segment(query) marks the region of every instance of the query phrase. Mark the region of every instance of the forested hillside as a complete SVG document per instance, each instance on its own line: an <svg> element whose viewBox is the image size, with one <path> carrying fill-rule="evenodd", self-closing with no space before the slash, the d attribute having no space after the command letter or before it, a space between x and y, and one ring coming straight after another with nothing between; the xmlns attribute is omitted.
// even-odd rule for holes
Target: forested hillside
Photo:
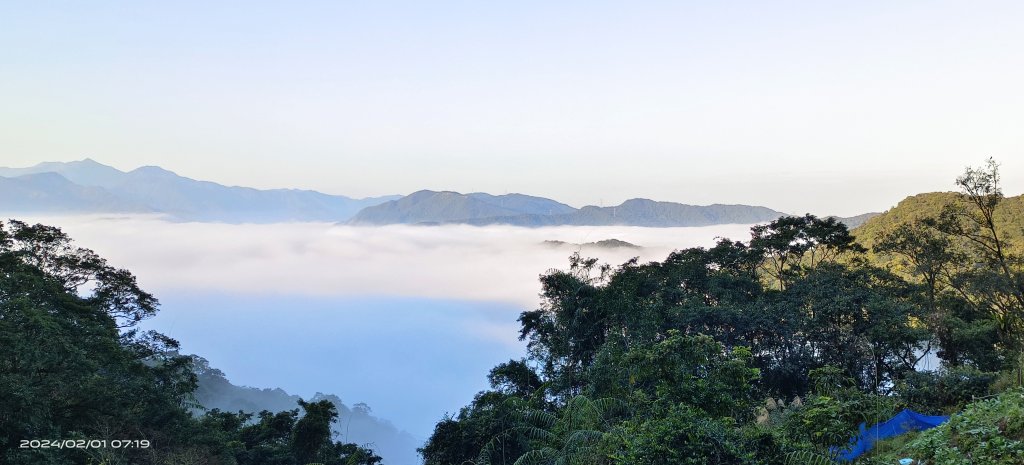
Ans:
<svg viewBox="0 0 1024 465"><path fill-rule="evenodd" d="M927 458L929 464L1019 464L1024 452L1018 406L1002 414L972 401L1001 391L1006 405L1019 405L1022 336L1024 331L1024 261L1007 242L1005 228L1018 220L999 190L997 166L991 162L983 168L969 170L957 180L961 193L927 197L936 202L934 219L902 223L880 234L869 252L838 220L789 216L752 229L749 242L722 239L715 247L678 250L661 262L629 262L613 267L576 255L565 269L543 274L541 307L521 313L520 337L529 342L529 357L496 366L488 376L492 389L479 393L470 405L441 420L422 452L426 464L788 464L831 463L863 423L878 423L909 407L930 415L955 414L951 425L905 443L887 446L885 458ZM941 442L975 431L988 435L990 442L958 452L955 444ZM932 352L944 362L938 371L918 371L918 362ZM894 463L868 453L857 463ZM894 218L884 215L866 224L867 231ZM899 260L910 264L894 270L884 265ZM869 253L892 258L887 263L869 259ZM964 408L985 415L956 416Z"/></svg>
<svg viewBox="0 0 1024 465"><path fill-rule="evenodd" d="M138 323L158 312L158 299L139 288L131 272L113 267L92 251L74 246L65 234L53 227L10 221L0 227L0 463L32 465L43 464L201 464L300 465L308 463L370 465L381 461L372 451L356 444L333 441L330 428L340 414L331 400L299 401L289 411L252 414L211 410L195 417L197 380L192 358L177 355L178 342L164 334L137 330ZM80 289L91 290L80 296Z"/></svg>
<svg viewBox="0 0 1024 465"><path fill-rule="evenodd" d="M915 195L908 197L891 209L867 220L852 231L859 243L870 249L876 242L880 234L891 231L901 225L918 223L930 219L938 219L947 206L958 205L962 208L966 207L960 193L954 192L935 192ZM1007 242L1016 247L1024 246L1024 195L1003 198L995 209L995 221L999 231L1007 237Z"/></svg>
<svg viewBox="0 0 1024 465"><path fill-rule="evenodd" d="M407 432L401 431L389 422L373 415L371 407L363 403L347 405L336 395L317 393L309 400L313 402L325 400L330 401L338 411L339 421L332 424L332 432L345 443L371 444L375 452L386 459L388 464L414 464L419 462L414 450L419 446L419 441ZM197 375L197 388L194 393L196 402L206 409L218 409L222 411L255 414L265 410L275 413L294 409L302 397L291 395L279 388L265 389L233 385L221 371L210 366L209 362L200 356L192 355L193 372Z"/></svg>

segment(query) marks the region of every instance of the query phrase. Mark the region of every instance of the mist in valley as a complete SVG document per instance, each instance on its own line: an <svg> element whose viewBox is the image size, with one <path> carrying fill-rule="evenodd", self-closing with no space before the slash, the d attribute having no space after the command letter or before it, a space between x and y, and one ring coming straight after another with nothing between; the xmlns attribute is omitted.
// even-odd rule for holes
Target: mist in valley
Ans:
<svg viewBox="0 0 1024 465"><path fill-rule="evenodd" d="M277 401L296 395L310 400L319 393L338 396L342 413L353 414L353 406L364 403L373 412L346 426L349 439L374 444L389 463L406 464L443 415L455 412L488 384L485 375L495 364L525 356L525 344L518 340L518 314L538 307L539 275L553 268L565 268L574 251L616 266L636 256L642 261L661 260L673 249L712 245L718 237L747 240L750 224L687 228L587 227L522 228L506 226L404 226L360 227L321 223L234 224L167 222L156 216L104 216L30 217L21 220L59 226L82 246L92 249L116 266L133 270L142 287L161 299L161 312L143 325L180 340L183 352L201 355L233 385L284 389ZM217 407L237 406L239 402L221 395ZM268 401L259 408L280 407Z"/></svg>

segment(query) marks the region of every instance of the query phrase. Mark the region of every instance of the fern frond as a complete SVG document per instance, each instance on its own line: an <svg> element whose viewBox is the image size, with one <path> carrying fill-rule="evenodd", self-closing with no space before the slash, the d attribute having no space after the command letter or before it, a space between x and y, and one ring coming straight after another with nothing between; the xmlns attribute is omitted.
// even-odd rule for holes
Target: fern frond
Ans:
<svg viewBox="0 0 1024 465"><path fill-rule="evenodd" d="M827 456L817 453L809 451L797 451L786 454L786 465L834 465L835 463L832 459Z"/></svg>
<svg viewBox="0 0 1024 465"><path fill-rule="evenodd" d="M541 449L536 449L528 452L519 457L513 465L541 465L550 463L557 455L556 451L549 448L545 448Z"/></svg>

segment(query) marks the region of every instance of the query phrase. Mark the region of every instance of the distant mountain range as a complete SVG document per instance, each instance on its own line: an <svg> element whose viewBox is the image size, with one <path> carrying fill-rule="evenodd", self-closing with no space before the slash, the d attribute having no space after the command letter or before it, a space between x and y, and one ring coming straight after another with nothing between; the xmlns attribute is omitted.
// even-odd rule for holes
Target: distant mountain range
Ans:
<svg viewBox="0 0 1024 465"><path fill-rule="evenodd" d="M427 225L451 223L478 225L500 224L530 227L567 225L580 226L622 225L654 227L701 226L732 223L748 224L773 220L786 214L765 207L741 205L720 205L698 206L633 198L613 207L586 206L579 209L548 199L515 194L496 196L478 193L463 194L447 191L436 192L424 190L393 200L363 209L347 223L356 225L421 224Z"/></svg>
<svg viewBox="0 0 1024 465"><path fill-rule="evenodd" d="M12 214L51 213L158 213L179 221L242 223L267 223L297 221L317 221L364 225L410 224L421 225L454 224L485 225L499 224L528 227L621 225L651 227L705 226L720 224L750 224L770 221L787 214L762 206L716 204L701 206L641 199L628 200L617 206L585 206L578 209L551 199L520 194L499 195L422 190L406 196L397 195L358 199L306 190L288 189L265 190L229 186L187 178L156 166L146 166L127 172L88 159L72 162L46 162L27 168L0 168L0 212ZM854 228L875 213L838 219Z"/></svg>
<svg viewBox="0 0 1024 465"><path fill-rule="evenodd" d="M239 223L247 222L262 223L293 221L319 221L334 222L347 220L363 208L398 198L399 196L358 199L306 190L284 189L262 190L243 187L231 187L211 182L193 180L155 166L147 166L124 172L88 159L64 163L42 163L29 168L0 168L0 210L13 213L85 213L140 212L163 213L176 220Z"/></svg>

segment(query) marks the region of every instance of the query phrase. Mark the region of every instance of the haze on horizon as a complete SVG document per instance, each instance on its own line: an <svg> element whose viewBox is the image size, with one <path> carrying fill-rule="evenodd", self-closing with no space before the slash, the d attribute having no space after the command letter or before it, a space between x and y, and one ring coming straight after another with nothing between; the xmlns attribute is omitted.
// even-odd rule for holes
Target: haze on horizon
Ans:
<svg viewBox="0 0 1024 465"><path fill-rule="evenodd" d="M89 157L125 170L155 164L189 177L240 186L308 188L356 197L408 193L421 189L526 193L577 205L613 205L633 196L693 204L745 203L791 212L850 215L887 209L908 194L953 189L951 178L991 155L1003 164L1005 192L1014 196L1024 188L1022 124L1024 120L1024 58L1016 46L1024 41L1024 5L1017 2L870 2L845 3L558 2L473 3L463 2L231 2L214 4L185 1L169 3L27 3L0 5L0 165L21 166Z"/></svg>

